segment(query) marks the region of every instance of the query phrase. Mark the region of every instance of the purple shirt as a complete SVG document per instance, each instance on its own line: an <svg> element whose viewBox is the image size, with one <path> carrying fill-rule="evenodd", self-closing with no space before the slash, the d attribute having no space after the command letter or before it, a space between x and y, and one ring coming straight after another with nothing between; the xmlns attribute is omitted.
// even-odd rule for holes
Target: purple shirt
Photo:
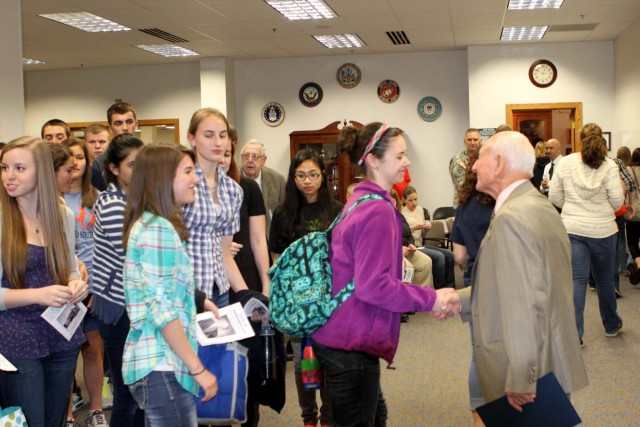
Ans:
<svg viewBox="0 0 640 427"><path fill-rule="evenodd" d="M312 335L313 339L323 345L341 350L362 352L382 358L391 364L397 349L400 327L400 313L432 310L437 295L432 288L402 283L402 216L393 206L389 193L373 182L365 181L356 186L354 193L343 209L348 209L356 200L366 194L374 193L382 196L387 200L372 200L359 205L333 230L330 251L330 260L332 268L332 294L334 295L355 277L355 292L333 314L327 323Z"/></svg>

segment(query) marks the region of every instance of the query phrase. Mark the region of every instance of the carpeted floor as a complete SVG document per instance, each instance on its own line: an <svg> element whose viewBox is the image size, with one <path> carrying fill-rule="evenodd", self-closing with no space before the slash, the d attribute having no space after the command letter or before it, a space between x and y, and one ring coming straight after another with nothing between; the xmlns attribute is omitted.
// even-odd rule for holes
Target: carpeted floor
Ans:
<svg viewBox="0 0 640 427"><path fill-rule="evenodd" d="M473 425L468 408L467 374L470 357L470 339L468 326L457 318L441 323L435 322L428 313L419 313L411 317L409 322L402 325L400 345L395 361L395 370L383 370L382 383L389 410L388 427L464 427ZM572 400L586 427L640 427L640 368L638 363L640 359L640 285L633 288L625 277L622 282L623 298L618 300L619 313L624 321L623 333L615 338L605 338L598 311L598 302L595 292L587 291L587 304L585 316L585 344L583 355L589 374L590 386L573 394ZM278 414L266 407L261 408L261 427L302 427L293 375L293 363L287 363L287 402L282 412ZM76 415L78 420L85 420L86 407ZM77 379L82 383L81 365L80 361Z"/></svg>

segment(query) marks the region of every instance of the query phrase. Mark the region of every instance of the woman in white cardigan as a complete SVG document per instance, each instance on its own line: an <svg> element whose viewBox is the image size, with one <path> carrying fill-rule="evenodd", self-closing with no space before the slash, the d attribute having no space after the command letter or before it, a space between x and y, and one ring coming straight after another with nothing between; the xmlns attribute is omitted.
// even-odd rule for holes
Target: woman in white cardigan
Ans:
<svg viewBox="0 0 640 427"><path fill-rule="evenodd" d="M616 248L616 239L617 227L614 213L624 204L624 195L617 165L606 156L607 151L600 126L589 122L580 131L580 138L582 142L581 152L566 156L557 167L549 186L549 201L562 209L561 216L571 242L575 313L579 337L582 345L584 332L584 311L587 285L590 270L596 283L600 312L606 337L616 337L622 328L622 320L618 314L613 278Z"/></svg>

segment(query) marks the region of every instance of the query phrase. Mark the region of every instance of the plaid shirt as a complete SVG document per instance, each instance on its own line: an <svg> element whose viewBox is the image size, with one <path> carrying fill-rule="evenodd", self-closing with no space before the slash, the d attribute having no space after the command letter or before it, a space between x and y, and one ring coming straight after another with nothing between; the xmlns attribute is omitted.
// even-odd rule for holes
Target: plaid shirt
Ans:
<svg viewBox="0 0 640 427"><path fill-rule="evenodd" d="M637 189L638 187L628 167L626 167L620 159L616 158L611 158L617 165L620 171L620 176L624 183L627 193L631 192Z"/></svg>
<svg viewBox="0 0 640 427"><path fill-rule="evenodd" d="M172 367L178 381L185 390L197 395L199 387L189 372L188 368L166 342L161 331L169 322L178 319L193 350L197 349L195 334L195 307L193 273L188 254L175 229L165 218L155 216L149 212L145 212L142 217L131 228L124 265L123 280L127 312L131 323L124 350L122 372L125 384L132 384L151 373L158 364L164 362Z"/></svg>
<svg viewBox="0 0 640 427"><path fill-rule="evenodd" d="M196 189L196 202L183 208L185 215L184 222L189 230L189 239L187 243L187 249L194 266L195 280L197 288L205 293L210 300L212 298L215 282L221 295L229 291L230 285L223 267L221 244L221 237L236 234L240 228L240 208L242 204L243 194L241 187L234 181L226 175L222 168L218 166L218 197L220 204L214 204L204 175L199 165L196 163L196 172L200 180L200 184Z"/></svg>

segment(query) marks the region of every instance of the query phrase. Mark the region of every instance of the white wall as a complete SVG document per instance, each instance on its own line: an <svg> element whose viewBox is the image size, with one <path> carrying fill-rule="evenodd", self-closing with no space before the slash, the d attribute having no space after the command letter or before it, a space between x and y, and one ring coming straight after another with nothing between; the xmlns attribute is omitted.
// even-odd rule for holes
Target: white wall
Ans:
<svg viewBox="0 0 640 427"><path fill-rule="evenodd" d="M640 146L640 122L638 118L640 113L640 56L637 51L640 40L640 20L632 25L614 41L615 65L615 93L616 101L615 105L616 131L612 135L614 146L625 145L633 149Z"/></svg>
<svg viewBox="0 0 640 427"><path fill-rule="evenodd" d="M237 61L235 65L237 116L236 124L239 130L241 143L254 137L266 144L268 157L267 165L286 175L290 163L289 134L294 131L320 129L335 121L354 120L365 124L375 121L382 121L402 129L410 136L409 155L412 162L410 169L413 185L418 189L421 204L432 211L438 206L451 206L453 194L448 168L449 159L463 148L463 135L469 124L468 115L467 68L466 53L462 51L412 53L410 54L362 55L312 58ZM353 89L343 89L336 81L336 70L345 62L353 62L359 67L363 75L361 83ZM424 122L417 113L417 104L424 96L435 96L443 104L443 114L434 122ZM315 82L322 87L324 94L322 102L314 108L303 107L298 98L299 89L305 82ZM269 127L261 121L261 112L266 103L274 101L280 103L285 109L285 120L277 127ZM400 85L400 97L395 103L385 104L377 98L377 86L384 79L394 79Z"/></svg>
<svg viewBox="0 0 640 427"><path fill-rule="evenodd" d="M96 68L27 72L25 79L25 104L26 109L25 132L30 135L39 135L42 124L51 118L58 118L68 122L106 121L106 111L118 98L133 104L139 119L160 119L179 118L181 140L186 143L186 132L190 118L193 112L200 107L200 88L199 63L176 64L124 67Z"/></svg>
<svg viewBox="0 0 640 427"><path fill-rule="evenodd" d="M606 131L613 131L615 123L614 109L614 79L613 42L582 42L584 43L523 44L519 45L473 46L468 48L469 78L469 105L471 125L475 127L492 127L506 121L505 104L526 103L583 102L583 123L596 122ZM532 63L539 59L548 59L556 65L558 76L556 82L550 87L542 89L531 84L528 77L528 70ZM614 150L619 146L619 138L612 134Z"/></svg>

